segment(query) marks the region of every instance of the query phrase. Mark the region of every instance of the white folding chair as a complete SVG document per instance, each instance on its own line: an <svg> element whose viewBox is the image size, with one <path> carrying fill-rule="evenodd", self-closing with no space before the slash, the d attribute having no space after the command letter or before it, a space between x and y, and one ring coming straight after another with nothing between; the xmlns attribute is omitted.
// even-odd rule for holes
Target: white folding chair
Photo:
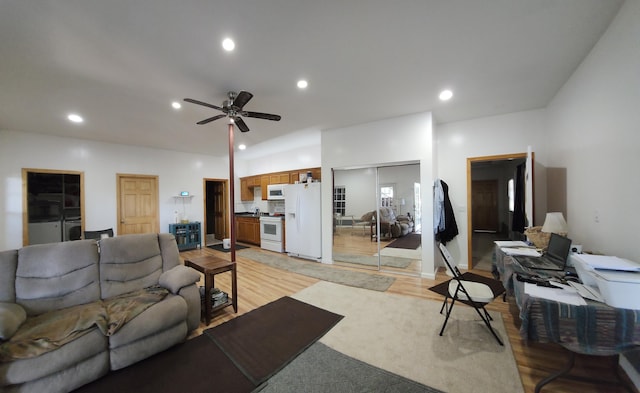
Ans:
<svg viewBox="0 0 640 393"><path fill-rule="evenodd" d="M449 270L453 274L453 278L449 280L448 289L440 313L446 310L446 315L444 323L440 332L440 336L442 336L456 301L466 304L474 308L492 334L500 345L504 345L489 322L493 319L485 309L485 305L493 301L499 294L494 293L490 286L482 282L472 281L464 277L454 263L452 256L444 245L440 243L439 248L445 262ZM493 280L494 281L499 281L488 278L483 278L483 281ZM502 287L500 282L497 286ZM449 299L451 299L451 303L449 305Z"/></svg>

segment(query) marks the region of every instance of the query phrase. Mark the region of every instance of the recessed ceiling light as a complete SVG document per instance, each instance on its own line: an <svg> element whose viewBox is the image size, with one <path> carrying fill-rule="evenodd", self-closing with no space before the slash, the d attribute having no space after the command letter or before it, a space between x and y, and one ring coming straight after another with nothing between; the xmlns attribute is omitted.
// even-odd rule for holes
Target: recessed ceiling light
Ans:
<svg viewBox="0 0 640 393"><path fill-rule="evenodd" d="M239 150L244 150L246 149L246 145L244 144L240 144L238 147Z"/></svg>
<svg viewBox="0 0 640 393"><path fill-rule="evenodd" d="M171 103L173 104L171 104L174 109L179 109L181 108L181 104L179 102L175 101L173 102Z"/></svg>
<svg viewBox="0 0 640 393"><path fill-rule="evenodd" d="M297 83L297 87L301 89L304 89L308 87L308 82L305 80L299 80Z"/></svg>
<svg viewBox="0 0 640 393"><path fill-rule="evenodd" d="M75 123L82 123L84 120L80 115L71 113L67 116L68 120Z"/></svg>
<svg viewBox="0 0 640 393"><path fill-rule="evenodd" d="M225 38L222 42L222 47L223 45L224 50L229 51L233 51L235 47L235 44L233 40L229 38Z"/></svg>
<svg viewBox="0 0 640 393"><path fill-rule="evenodd" d="M439 95L439 99L443 101L446 101L452 98L453 94L451 90L442 90Z"/></svg>

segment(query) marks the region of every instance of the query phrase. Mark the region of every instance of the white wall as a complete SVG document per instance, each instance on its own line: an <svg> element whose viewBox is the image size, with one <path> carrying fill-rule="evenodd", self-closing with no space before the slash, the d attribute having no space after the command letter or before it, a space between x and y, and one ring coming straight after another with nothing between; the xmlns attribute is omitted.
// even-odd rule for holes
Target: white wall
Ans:
<svg viewBox="0 0 640 393"><path fill-rule="evenodd" d="M640 88L640 0L628 0L621 8L619 13L595 47L548 107L550 128L549 139L549 166L567 168L567 200L569 237L586 249L628 258L640 262L640 248L637 243L640 236L640 212L638 200L640 193Z"/></svg>
<svg viewBox="0 0 640 393"><path fill-rule="evenodd" d="M375 196L376 188L376 172L375 168L358 168L360 169L338 170L334 172L334 183L335 187L344 186L346 190L345 204L346 208L345 215L349 216L353 215L354 219L359 219L362 215L375 209L377 201ZM418 182L420 178L419 164L411 164L413 165L389 166L381 168L378 172L378 176L380 184L393 184L396 193L395 198L396 207L394 206L396 214L405 214L409 212L413 215L414 198L413 191L413 186L414 182ZM397 201L401 198L405 198L405 206L400 206Z"/></svg>
<svg viewBox="0 0 640 393"><path fill-rule="evenodd" d="M248 155L241 152L236 155L235 173L236 181L235 185L236 190L240 190L239 177L258 175L268 173L286 171L299 169L321 167L321 156L320 137L316 138L308 138L295 144L290 149L270 154L259 154L251 153ZM236 192L235 199L235 210L239 212L252 211L256 207L263 211L269 211L271 202L263 201L261 194L262 190L259 186L254 189L254 201L241 201L240 191ZM268 145L274 142L268 141L264 147L265 149L274 149ZM262 145L256 145L251 149L260 151ZM305 131L305 135L309 133Z"/></svg>
<svg viewBox="0 0 640 393"><path fill-rule="evenodd" d="M436 130L436 136L438 156L438 177L447 183L459 233L447 246L455 260L463 267L467 266L469 251L467 247L467 211L467 158L528 152L526 147L531 145L536 159L535 178L536 191L534 224L540 221L546 211L546 193L544 171L547 159L546 144L548 129L545 109L522 112L439 125Z"/></svg>
<svg viewBox="0 0 640 393"><path fill-rule="evenodd" d="M334 186L344 186L346 194L345 203L346 210L345 215L353 215L355 219L359 219L362 215L375 209L376 207L376 199L375 195L376 185L376 173L375 168L358 168L360 169L340 170L334 171Z"/></svg>
<svg viewBox="0 0 640 393"><path fill-rule="evenodd" d="M250 147L244 151L239 151L235 156L238 162L243 162L243 165L238 164L237 174L241 177L267 173L285 171L298 169L319 167L321 164L321 131L318 129L307 129L288 134L284 136L271 139L259 144Z"/></svg>
<svg viewBox="0 0 640 393"><path fill-rule="evenodd" d="M432 192L428 192L434 179L433 123L431 113L421 113L338 129L326 130L322 131L322 167L323 177L334 168L373 166L386 163L404 163L414 161L420 163L420 182L423 186L422 205L423 224L433 222ZM323 263L331 263L332 237L332 188L324 186L322 190L322 207L323 215L322 231ZM434 278L434 247L432 234L423 232L422 241L422 276Z"/></svg>
<svg viewBox="0 0 640 393"><path fill-rule="evenodd" d="M83 171L85 183L85 229L117 228L116 173L154 175L159 177L160 231L167 232L169 223L173 222L175 209L182 212L182 202L172 198L181 191L187 191L196 196L184 206L189 220L204 222L203 178L228 179L228 161L226 157L221 158L146 148L89 141L80 139L64 138L24 132L0 131L0 179L2 183L0 195L0 250L22 247L22 168Z"/></svg>

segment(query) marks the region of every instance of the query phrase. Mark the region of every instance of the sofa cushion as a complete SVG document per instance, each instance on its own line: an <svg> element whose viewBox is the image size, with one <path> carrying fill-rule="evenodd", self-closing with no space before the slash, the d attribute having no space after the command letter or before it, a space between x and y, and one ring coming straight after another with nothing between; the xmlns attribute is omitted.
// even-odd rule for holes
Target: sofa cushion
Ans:
<svg viewBox="0 0 640 393"><path fill-rule="evenodd" d="M60 393L71 392L105 375L109 372L109 351L103 351L91 357L74 364L69 367L41 378L18 385L13 385L7 388L7 393L40 393L44 392L53 393Z"/></svg>
<svg viewBox="0 0 640 393"><path fill-rule="evenodd" d="M16 302L23 306L29 315L36 315L46 312L92 302L100 299L97 244L94 240L80 240L76 241L36 245L24 247L18 251L18 261L15 284Z"/></svg>
<svg viewBox="0 0 640 393"><path fill-rule="evenodd" d="M35 380L68 368L99 353L104 352L108 349L108 338L102 334L99 329L93 328L86 334L72 341L53 351L32 358L16 360L11 362L0 362L0 386L14 384L18 384L29 381ZM108 357L105 364L108 366Z"/></svg>
<svg viewBox="0 0 640 393"><path fill-rule="evenodd" d="M102 239L100 243L100 269L101 295L104 299L156 285L158 284L159 278L163 271L163 263L157 234L135 234Z"/></svg>
<svg viewBox="0 0 640 393"><path fill-rule="evenodd" d="M380 210L380 221L383 222L388 222L392 223L395 222L396 218L393 209L392 209L388 207L380 207L379 212Z"/></svg>
<svg viewBox="0 0 640 393"><path fill-rule="evenodd" d="M19 304L0 302L0 340L8 340L17 331L20 326L26 319L26 312Z"/></svg>
<svg viewBox="0 0 640 393"><path fill-rule="evenodd" d="M165 299L155 304L144 311L121 327L117 332L110 336L109 343L111 349L125 345L145 337L158 333L186 320L187 312L187 306L186 302L182 297L169 294Z"/></svg>
<svg viewBox="0 0 640 393"><path fill-rule="evenodd" d="M187 334L187 327L186 322L182 321L177 324L165 330L111 350L110 353L110 362L112 370L118 370L156 354L184 341Z"/></svg>

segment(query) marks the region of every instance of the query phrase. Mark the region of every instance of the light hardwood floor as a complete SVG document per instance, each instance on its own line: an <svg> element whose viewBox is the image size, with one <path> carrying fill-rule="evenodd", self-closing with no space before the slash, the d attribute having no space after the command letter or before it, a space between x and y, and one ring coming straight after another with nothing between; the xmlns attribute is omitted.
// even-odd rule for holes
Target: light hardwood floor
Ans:
<svg viewBox="0 0 640 393"><path fill-rule="evenodd" d="M218 325L281 297L291 295L317 282L317 279L270 267L260 263L244 258L238 253L236 259L237 264L238 298L238 314L234 313L231 307L219 311L207 327L202 322L199 329L192 336L200 333L204 329ZM537 382L565 365L568 355L560 346L523 341L519 335L519 321L517 307L512 298L503 303L500 297L486 308L491 312L501 312L508 336L526 393L533 392ZM438 273L435 281L405 274L379 273L367 269L368 273L394 276L396 280L387 292L395 294L442 301L441 297L428 289L432 286L449 278L443 272ZM607 392L615 393L626 391L617 386L596 385L567 380L558 380L544 387L543 392L568 392L594 393ZM609 358L587 357L577 357L575 371L589 376L600 375L610 376L611 372ZM344 251L369 253L372 244L367 236L352 236L351 240L343 243ZM206 248L181 252L182 259L203 255L213 255L230 260L230 254ZM230 273L224 273L216 276L216 286L230 294ZM355 270L352 267L333 265L335 269ZM490 276L490 272L482 271L473 272ZM439 314L433 318L442 318ZM260 250L266 253L271 251Z"/></svg>

